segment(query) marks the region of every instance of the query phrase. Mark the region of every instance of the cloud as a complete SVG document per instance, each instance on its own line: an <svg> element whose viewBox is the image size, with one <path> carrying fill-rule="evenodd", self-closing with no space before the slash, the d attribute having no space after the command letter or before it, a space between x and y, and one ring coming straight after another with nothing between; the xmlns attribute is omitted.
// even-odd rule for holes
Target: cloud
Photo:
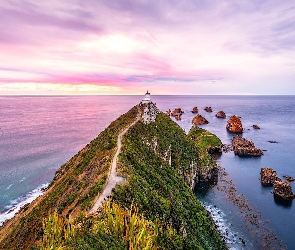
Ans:
<svg viewBox="0 0 295 250"><path fill-rule="evenodd" d="M171 87L171 91L183 89L184 84L189 94L198 92L199 84L203 84L206 91L212 92L212 80L223 84L213 84L227 88L234 82L251 87L259 84L266 86L270 79L277 83L282 75L285 82L281 87L288 93L287 87L294 80L295 52L295 32L293 28L295 23L295 4L289 1L282 2L274 1L198 0L188 0L184 1L170 0L149 1L145 0L134 1L126 0L107 1L85 0L59 1L55 0L44 2L35 0L21 1L2 0L0 8L0 15L4 21L0 23L0 82L12 84L41 83L50 87L58 86L53 84L102 86L112 87L121 93L135 93L149 85L161 91ZM235 89L245 91L244 87L240 86ZM8 85L2 85L1 94Z"/></svg>

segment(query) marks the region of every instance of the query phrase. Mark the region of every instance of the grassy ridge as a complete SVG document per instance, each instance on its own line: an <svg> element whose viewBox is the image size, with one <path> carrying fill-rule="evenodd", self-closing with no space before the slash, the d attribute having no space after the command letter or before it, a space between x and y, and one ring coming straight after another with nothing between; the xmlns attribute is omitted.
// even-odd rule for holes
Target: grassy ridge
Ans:
<svg viewBox="0 0 295 250"><path fill-rule="evenodd" d="M86 216L86 212L92 205L98 192L102 190L105 184L117 141L117 136L122 129L135 120L137 113L137 107L135 107L115 121L94 140L57 171L56 175L47 192L23 210L0 230L1 241L0 249L133 249L226 249L220 237L211 218L196 198L190 188L194 172L198 166L199 158L199 153L194 141L189 138L179 126L163 113L158 114L156 121L148 124L139 121L124 135L118 164L121 174L127 177L127 182L121 186L116 186L111 200L104 204L100 213L94 216Z"/></svg>
<svg viewBox="0 0 295 250"><path fill-rule="evenodd" d="M140 212L148 219L153 221L158 219L164 227L171 225L178 235L173 241L168 235L163 234L158 237L158 244L164 249L225 249L224 245L215 229L214 223L211 218L191 191L189 186L198 155L194 142L188 139L183 130L168 117L161 112L157 117L156 122L147 125L142 122L139 122L129 130L125 136L122 149L122 153L120 154L121 172L129 177L127 185L119 186L115 189L113 199L124 207L128 207L133 203L138 207ZM168 163L171 156L171 165Z"/></svg>
<svg viewBox="0 0 295 250"><path fill-rule="evenodd" d="M113 122L95 139L91 142L57 171L55 176L48 189L43 196L38 198L0 229L0 249L28 249L41 239L43 234L42 227L42 220L55 211L63 217L67 217L71 214L74 217L84 211L87 211L93 204L98 192L102 191L105 184L111 164L112 159L116 149L117 139L118 134L128 125L136 119L137 112L137 108L133 107L130 111L123 115Z"/></svg>

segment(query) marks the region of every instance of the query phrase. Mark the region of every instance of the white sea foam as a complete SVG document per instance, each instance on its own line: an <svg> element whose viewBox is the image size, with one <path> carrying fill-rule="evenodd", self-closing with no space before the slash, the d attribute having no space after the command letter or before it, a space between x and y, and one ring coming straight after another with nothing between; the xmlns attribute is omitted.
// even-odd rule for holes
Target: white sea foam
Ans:
<svg viewBox="0 0 295 250"><path fill-rule="evenodd" d="M240 233L236 232L232 227L230 223L228 222L226 218L226 214L223 212L217 207L209 204L205 202L201 202L202 204L205 208L210 214L215 223L220 234L228 248L228 249L232 250L236 250L245 249L245 247L242 242L240 238L244 238L244 236Z"/></svg>
<svg viewBox="0 0 295 250"><path fill-rule="evenodd" d="M5 220L13 218L15 214L19 211L21 207L25 205L30 203L38 197L43 194L43 193L42 189L48 187L49 183L45 184L43 184L38 187L25 195L20 197L15 200L11 201L11 203L10 205L5 207L5 211L3 211L0 215L0 226L2 226L2 225Z"/></svg>

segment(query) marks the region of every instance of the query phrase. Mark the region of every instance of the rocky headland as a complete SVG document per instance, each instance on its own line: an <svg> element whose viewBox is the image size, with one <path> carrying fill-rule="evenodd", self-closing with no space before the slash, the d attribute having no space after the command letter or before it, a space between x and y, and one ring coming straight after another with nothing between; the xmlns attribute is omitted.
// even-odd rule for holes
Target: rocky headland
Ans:
<svg viewBox="0 0 295 250"><path fill-rule="evenodd" d="M58 170L45 193L19 212L16 216L0 228L0 249L38 249L42 246L46 249L78 249L77 246L83 246L83 249L135 249L134 241L138 249L226 249L225 245L221 238L211 217L198 200L192 191L196 182L211 177L211 158L200 158L197 146L174 121L165 114L159 111L153 103L148 103L140 106L136 106L113 122L91 142ZM119 145L117 140L122 135L122 143L116 166L118 174L126 180L123 185L116 185L107 199L95 213L88 213L105 189L114 156ZM129 234L130 230L135 230L133 235ZM143 234L147 237L138 237ZM127 129L126 134L121 133ZM51 228L58 229L54 232ZM141 117L137 119L140 112Z"/></svg>

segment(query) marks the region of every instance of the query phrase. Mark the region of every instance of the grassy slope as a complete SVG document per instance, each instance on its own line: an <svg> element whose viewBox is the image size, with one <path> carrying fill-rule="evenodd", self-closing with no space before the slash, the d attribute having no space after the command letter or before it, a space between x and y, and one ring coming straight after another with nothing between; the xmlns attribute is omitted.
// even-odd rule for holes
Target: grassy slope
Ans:
<svg viewBox="0 0 295 250"><path fill-rule="evenodd" d="M133 201L146 218L154 221L157 217L164 226L171 225L176 231L180 240L172 240L168 237L161 234L158 240L163 249L224 249L224 245L215 229L213 221L189 188L192 172L192 163L197 161L198 154L194 142L188 139L183 130L167 116L161 112L157 117L156 122L146 125L142 122L138 122L135 126L131 128L125 136L120 157L121 165L121 172L129 177L127 185L116 187L113 199L128 208ZM169 155L171 152L171 167L169 164Z"/></svg>
<svg viewBox="0 0 295 250"><path fill-rule="evenodd" d="M117 137L120 131L136 119L137 109L135 106L127 113L123 115L113 122L102 133L59 169L45 194L37 199L24 209L4 226L0 230L0 249L27 249L42 238L42 219L47 217L56 210L62 216L67 217L71 214L73 217L82 211L86 211L91 207L98 192L102 190L105 184L111 164L112 159L115 152L117 141Z"/></svg>
<svg viewBox="0 0 295 250"><path fill-rule="evenodd" d="M155 226L157 233L150 229L150 235L158 235L153 241L153 245L161 249L225 249L224 245L215 229L212 219L204 209L189 188L194 168L198 159L198 153L194 142L189 139L181 128L168 117L160 112L155 123L148 125L139 122L128 130L123 139L122 153L118 156L121 173L128 177L127 183L122 186L117 186L112 199L118 208L119 214L128 213L135 207L137 212L134 216L138 220L142 220L143 228L150 228L150 224ZM93 204L96 192L103 188L105 178L115 150L116 138L120 130L132 122L136 118L137 108L133 109L115 121L93 141L82 150L60 169L46 194L35 201L29 207L0 230L3 239L0 245L0 249L27 249L44 236L42 228L42 220L54 211L58 211L65 225L70 225L65 218L68 214L79 215L76 219L79 223L73 234L68 240L64 240L64 236L58 235L59 239L55 245L62 244L71 249L125 249L130 247L128 239L132 225L127 224L129 216L123 219L123 224L114 224L120 216L106 208L97 216L85 217L81 216L80 212L87 209Z"/></svg>
<svg viewBox="0 0 295 250"><path fill-rule="evenodd" d="M217 165L208 152L209 147L221 147L222 143L220 139L215 135L208 131L197 126L193 126L190 130L187 136L190 140L194 141L199 153L199 159L198 157L199 167L208 167L206 166L213 167Z"/></svg>

